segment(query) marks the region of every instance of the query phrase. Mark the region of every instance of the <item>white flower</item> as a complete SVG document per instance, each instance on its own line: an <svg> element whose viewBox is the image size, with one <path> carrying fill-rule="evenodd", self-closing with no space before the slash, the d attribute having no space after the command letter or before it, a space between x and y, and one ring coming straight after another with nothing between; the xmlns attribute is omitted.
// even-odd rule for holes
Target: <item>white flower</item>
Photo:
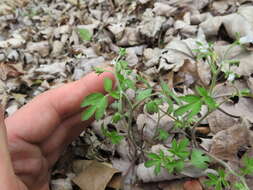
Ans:
<svg viewBox="0 0 253 190"><path fill-rule="evenodd" d="M236 74L233 73L229 74L229 75L227 80L231 82L235 80L235 75Z"/></svg>
<svg viewBox="0 0 253 190"><path fill-rule="evenodd" d="M251 35L246 35L248 36L241 37L239 40L240 44L242 44L253 43L253 36Z"/></svg>

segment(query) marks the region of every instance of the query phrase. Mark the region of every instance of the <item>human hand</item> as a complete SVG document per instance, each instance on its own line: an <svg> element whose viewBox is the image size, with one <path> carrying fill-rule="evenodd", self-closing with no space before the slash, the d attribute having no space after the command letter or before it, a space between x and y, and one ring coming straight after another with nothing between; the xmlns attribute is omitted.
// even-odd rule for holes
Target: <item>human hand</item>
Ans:
<svg viewBox="0 0 253 190"><path fill-rule="evenodd" d="M92 72L80 80L46 92L40 95L5 120L7 131L7 139L6 137L4 123L0 124L0 170L0 190L49 190L50 170L68 144L72 142L91 122L91 120L83 122L81 120L81 113L80 104L84 97L93 92L103 92L103 79L106 77L113 79L112 73L104 73L99 76ZM11 160L9 157L7 147L7 141L10 154Z"/></svg>

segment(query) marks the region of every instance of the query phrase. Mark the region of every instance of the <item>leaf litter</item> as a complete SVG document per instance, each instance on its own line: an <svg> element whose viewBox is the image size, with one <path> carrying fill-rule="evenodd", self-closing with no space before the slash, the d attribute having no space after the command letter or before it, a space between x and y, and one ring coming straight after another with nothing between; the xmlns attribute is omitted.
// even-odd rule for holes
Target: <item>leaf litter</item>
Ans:
<svg viewBox="0 0 253 190"><path fill-rule="evenodd" d="M9 0L0 2L0 94L2 103L6 106L9 116L35 96L64 83L79 79L97 66L107 66L117 54L121 47L126 47L128 64L136 71L144 73L148 81L155 87L158 83L157 78L164 78L178 95L184 95L193 91L192 86L196 84L204 86L209 86L211 79L211 68L206 64L196 60L196 54L193 50L197 48L196 42L200 42L207 47L209 41L213 41L215 51L219 57L223 56L227 48L237 38L236 33L241 33L240 42L246 45L244 49L233 48L226 58L240 61L239 67L231 67L232 71L241 76L234 84L239 91L249 87L252 93L253 69L252 60L253 30L253 1L242 0L238 1L232 0L209 1L197 0L175 0L163 1L139 0L135 1L119 0L110 1L100 0L62 0L44 1ZM67 156L67 160L58 162L52 175L52 189L56 190L60 189L69 190L76 188L88 190L101 190L110 185L115 188L147 190L145 189L189 189L196 190L203 189L202 179L207 173L216 173L212 168L200 169L192 166L191 162L178 174L170 174L164 169L159 175L155 175L152 168L144 168L145 156L136 157L133 151L133 146L128 139L120 141L119 145L112 145L104 136L99 127L99 123L94 122L91 127L70 145L71 151L66 151L61 160ZM242 162L240 152L252 154L252 133L251 128L253 108L252 97L238 97L220 106L222 110L216 110L200 123L211 132L200 137L201 145L207 151L224 160L236 170ZM173 138L183 138L182 131L173 129L174 122L170 118L164 117L157 127L156 123L158 116L139 109L135 114L135 136L148 152L154 152L171 147ZM219 102L223 101L223 95L238 92L222 80L214 90ZM112 125L110 118L105 118L106 126L124 135L128 132L120 123ZM166 140L156 139L155 144L151 144L157 128L162 129L170 135ZM128 91L132 98L136 96L135 92ZM65 163L72 166L62 169ZM224 66L223 72L227 72L229 68ZM121 172L122 176L114 174ZM84 163L88 163L85 170ZM250 176L246 179L250 183ZM122 184L123 180L129 184ZM201 115L206 111L201 110ZM147 185L152 181L152 186Z"/></svg>

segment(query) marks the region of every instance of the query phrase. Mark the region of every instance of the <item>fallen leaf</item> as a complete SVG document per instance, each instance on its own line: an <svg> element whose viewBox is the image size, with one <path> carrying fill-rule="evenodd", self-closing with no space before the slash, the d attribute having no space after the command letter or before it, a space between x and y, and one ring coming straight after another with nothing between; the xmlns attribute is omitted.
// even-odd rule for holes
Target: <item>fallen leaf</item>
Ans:
<svg viewBox="0 0 253 190"><path fill-rule="evenodd" d="M105 190L105 189L107 185L110 181L111 180L113 175L119 172L115 169L110 166L109 164L105 163L101 163L96 161L92 161L88 166L86 166L84 170L82 170L74 179L73 177L73 182L79 186L82 190ZM86 160L82 161L85 162L86 162Z"/></svg>
<svg viewBox="0 0 253 190"><path fill-rule="evenodd" d="M121 175L119 174L115 174L112 178L110 182L108 183L107 187L109 187L115 189L120 189L122 185L122 181L123 179Z"/></svg>
<svg viewBox="0 0 253 190"><path fill-rule="evenodd" d="M183 188L184 180L182 179L178 180L174 180L166 182L161 182L159 183L159 187L163 190L184 190Z"/></svg>
<svg viewBox="0 0 253 190"><path fill-rule="evenodd" d="M243 147L248 146L250 143L250 137L249 122L244 119L241 119L243 120L239 123L234 124L233 126L225 130L223 130L217 133L213 138L213 142L210 151L211 155L212 154L218 158L225 160L235 161L238 160L237 154L240 148Z"/></svg>
<svg viewBox="0 0 253 190"><path fill-rule="evenodd" d="M190 181L186 181L183 186L184 188L184 190L203 190L203 189L199 181L197 180L188 180Z"/></svg>
<svg viewBox="0 0 253 190"><path fill-rule="evenodd" d="M24 74L19 71L13 66L12 65L5 62L0 62L0 78L1 80L5 80L9 77L16 77L22 74Z"/></svg>
<svg viewBox="0 0 253 190"><path fill-rule="evenodd" d="M229 116L218 110L216 110L207 116L207 121L209 125L211 132L215 134L220 131L230 128L236 121L236 119Z"/></svg>

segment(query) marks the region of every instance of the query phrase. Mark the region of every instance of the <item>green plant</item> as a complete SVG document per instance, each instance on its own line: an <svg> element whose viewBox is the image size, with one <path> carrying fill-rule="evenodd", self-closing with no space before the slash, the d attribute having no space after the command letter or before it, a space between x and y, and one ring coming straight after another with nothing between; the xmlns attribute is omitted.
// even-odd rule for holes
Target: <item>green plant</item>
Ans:
<svg viewBox="0 0 253 190"><path fill-rule="evenodd" d="M234 96L242 96L253 97L248 89L240 90L236 89L235 93L226 96L225 101L217 103L214 93L214 89L218 82L220 76L224 76L228 82L232 84L238 75L232 71L232 67L238 66L239 62L235 60L228 60L227 56L232 48L240 44L238 39L228 49L223 57L220 59L214 50L212 43L205 45L197 41L199 48L194 51L196 55L196 60L203 62L203 64L208 64L211 70L212 79L209 86L199 86L195 85L194 93L182 96L177 95L166 83L162 78L159 81L159 88L153 88L145 78L140 74L133 72L124 59L126 54L126 49L120 49L119 54L114 61L114 71L107 71L101 68L95 68L95 72L98 74L105 72L111 72L115 75L116 85L114 89L112 79L104 78L104 89L107 94L98 93L94 93L86 97L80 106L86 109L82 112L82 120L88 120L94 115L96 120L100 120L107 116L108 98L111 97L116 100L111 106L113 113L111 113L112 123L116 123L120 122L127 130L127 134L121 135L115 130L110 132L103 123L102 131L105 136L110 139L113 144L119 144L125 136L133 145L135 154L139 152L148 159L145 163L145 167L153 167L155 174L159 174L162 168L166 169L169 173L177 173L184 169L186 162L196 167L204 169L208 167L213 158L221 164L224 168L228 169L228 174L224 173L224 170L218 169L217 174L208 174L208 179L206 183L209 186L214 186L216 190L220 190L230 185L225 178L229 174L236 176L240 179L235 185L236 189L243 186L246 190L248 187L245 181L244 176L252 173L252 167L253 159L249 158L244 158L245 167L240 174L231 169L225 162L214 157L200 148L195 136L196 128L209 114L218 109L222 109L219 106ZM174 122L174 128L177 128L186 137L181 140L174 138L171 143L171 147L166 150L161 150L157 153L151 152L144 150L144 144L137 140L134 128L132 124L135 119L134 112L142 107L148 114L158 114L156 133L153 140L166 141L171 134L160 126L160 120L165 116L170 117ZM134 98L129 98L127 92L130 89L134 90L136 94ZM203 107L207 108L206 114L202 115L200 113ZM137 84L141 84L142 88L137 88ZM191 135L185 133L190 129ZM164 109L163 105L167 105L167 109Z"/></svg>
<svg viewBox="0 0 253 190"><path fill-rule="evenodd" d="M172 146L168 151L166 155L161 149L159 153L160 154L150 153L147 156L152 160L148 160L145 164L146 167L150 167L155 166L155 173L157 174L160 172L161 168L162 167L167 169L169 173L178 172L180 172L184 167L185 162L189 155L189 151L187 149L188 143L189 145L189 141L188 139L184 139L179 142L178 142L175 140L172 141Z"/></svg>
<svg viewBox="0 0 253 190"><path fill-rule="evenodd" d="M119 135L117 131L110 131L102 126L102 131L105 137L109 138L113 145L114 144L119 144L120 142L124 137L120 135Z"/></svg>
<svg viewBox="0 0 253 190"><path fill-rule="evenodd" d="M252 175L253 177L253 158L251 158L246 155L243 157L243 160L244 166L242 169L241 167L242 175Z"/></svg>
<svg viewBox="0 0 253 190"><path fill-rule="evenodd" d="M213 174L209 173L208 175L209 179L205 182L206 185L210 187L213 186L215 187L215 190L222 190L227 187L229 186L229 184L227 180L226 179L227 174L224 173L226 172L222 169L218 169L217 174Z"/></svg>
<svg viewBox="0 0 253 190"><path fill-rule="evenodd" d="M80 36L83 41L91 41L92 37L91 32L90 34L89 30L85 29L80 29L82 28L78 29L79 36Z"/></svg>

